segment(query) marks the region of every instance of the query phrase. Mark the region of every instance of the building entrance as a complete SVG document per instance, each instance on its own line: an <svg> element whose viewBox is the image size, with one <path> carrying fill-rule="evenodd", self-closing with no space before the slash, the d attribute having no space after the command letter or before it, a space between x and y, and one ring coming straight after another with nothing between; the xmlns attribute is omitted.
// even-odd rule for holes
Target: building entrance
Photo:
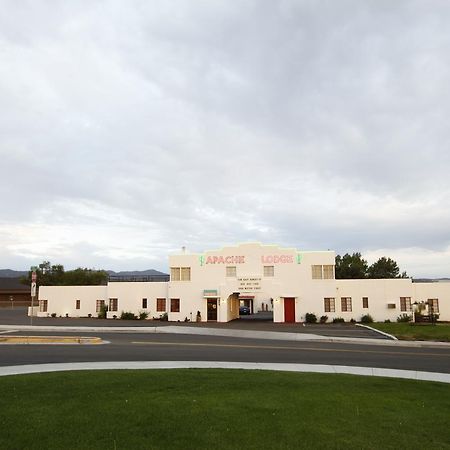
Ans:
<svg viewBox="0 0 450 450"><path fill-rule="evenodd" d="M295 321L295 299L293 298L284 298L284 321L290 323L294 323Z"/></svg>
<svg viewBox="0 0 450 450"><path fill-rule="evenodd" d="M207 320L210 321L217 321L217 299L208 299L207 302Z"/></svg>

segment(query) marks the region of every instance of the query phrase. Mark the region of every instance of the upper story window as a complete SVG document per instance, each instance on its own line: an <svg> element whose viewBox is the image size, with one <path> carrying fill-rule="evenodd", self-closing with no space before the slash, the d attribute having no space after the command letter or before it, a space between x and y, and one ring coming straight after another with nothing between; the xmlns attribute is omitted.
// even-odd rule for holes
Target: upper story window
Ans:
<svg viewBox="0 0 450 450"><path fill-rule="evenodd" d="M226 269L226 277L235 277L237 276L236 267L237 266L227 266Z"/></svg>
<svg viewBox="0 0 450 450"><path fill-rule="evenodd" d="M274 266L264 266L264 277L273 277L274 275Z"/></svg>
<svg viewBox="0 0 450 450"><path fill-rule="evenodd" d="M315 279L322 279L322 265L312 265L312 278Z"/></svg>
<svg viewBox="0 0 450 450"><path fill-rule="evenodd" d="M334 265L313 265L311 266L312 270L312 278L315 279L334 279Z"/></svg>
<svg viewBox="0 0 450 450"><path fill-rule="evenodd" d="M172 267L171 270L171 281L190 281L191 279L191 268L189 267Z"/></svg>
<svg viewBox="0 0 450 450"><path fill-rule="evenodd" d="M323 278L326 279L334 279L334 265L323 265Z"/></svg>

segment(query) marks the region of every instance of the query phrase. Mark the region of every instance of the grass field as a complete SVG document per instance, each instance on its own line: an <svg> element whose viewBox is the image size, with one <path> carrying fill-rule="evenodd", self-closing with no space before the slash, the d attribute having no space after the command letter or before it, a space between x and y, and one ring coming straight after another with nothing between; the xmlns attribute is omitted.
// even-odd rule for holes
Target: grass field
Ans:
<svg viewBox="0 0 450 450"><path fill-rule="evenodd" d="M375 328L393 335L402 340L429 340L450 342L450 324L446 323L438 323L434 325L428 324L398 323L374 323L369 325Z"/></svg>
<svg viewBox="0 0 450 450"><path fill-rule="evenodd" d="M0 449L294 449L298 448L393 449L450 449L450 384L344 375L306 374L261 371L183 369L179 370L67 372L0 377Z"/></svg>

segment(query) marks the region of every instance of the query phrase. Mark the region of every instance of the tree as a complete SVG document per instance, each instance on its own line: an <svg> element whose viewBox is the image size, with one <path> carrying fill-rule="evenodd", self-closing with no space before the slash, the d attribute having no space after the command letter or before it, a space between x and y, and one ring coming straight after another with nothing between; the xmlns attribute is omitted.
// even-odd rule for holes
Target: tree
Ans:
<svg viewBox="0 0 450 450"><path fill-rule="evenodd" d="M355 279L366 278L367 274L368 264L366 260L362 258L360 253L356 252L351 255L347 253L343 256L337 255L335 265L335 275L336 279Z"/></svg>
<svg viewBox="0 0 450 450"><path fill-rule="evenodd" d="M385 278L407 278L406 272L403 272L400 276L400 270L398 266L396 261L392 260L391 258L381 257L374 263L368 268L368 278L376 279Z"/></svg>
<svg viewBox="0 0 450 450"><path fill-rule="evenodd" d="M102 285L107 284L108 278L108 273L102 270L97 270L85 268L79 268L69 271L64 271L64 266L59 264L53 265L48 261L44 261L35 269L37 276L37 286L50 285ZM30 270L27 277L23 277L21 281L25 284L30 284L32 271Z"/></svg>

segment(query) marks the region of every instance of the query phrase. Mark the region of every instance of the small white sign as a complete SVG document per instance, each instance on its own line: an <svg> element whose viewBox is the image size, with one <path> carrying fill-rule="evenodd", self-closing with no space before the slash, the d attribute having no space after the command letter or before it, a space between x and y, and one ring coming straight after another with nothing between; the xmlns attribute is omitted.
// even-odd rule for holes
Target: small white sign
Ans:
<svg viewBox="0 0 450 450"><path fill-rule="evenodd" d="M32 283L31 284L31 296L34 297L36 296L36 283L34 282Z"/></svg>
<svg viewBox="0 0 450 450"><path fill-rule="evenodd" d="M261 289L261 278L259 277L241 277L243 278L238 278L239 285L238 289L242 292L251 292L260 291Z"/></svg>

